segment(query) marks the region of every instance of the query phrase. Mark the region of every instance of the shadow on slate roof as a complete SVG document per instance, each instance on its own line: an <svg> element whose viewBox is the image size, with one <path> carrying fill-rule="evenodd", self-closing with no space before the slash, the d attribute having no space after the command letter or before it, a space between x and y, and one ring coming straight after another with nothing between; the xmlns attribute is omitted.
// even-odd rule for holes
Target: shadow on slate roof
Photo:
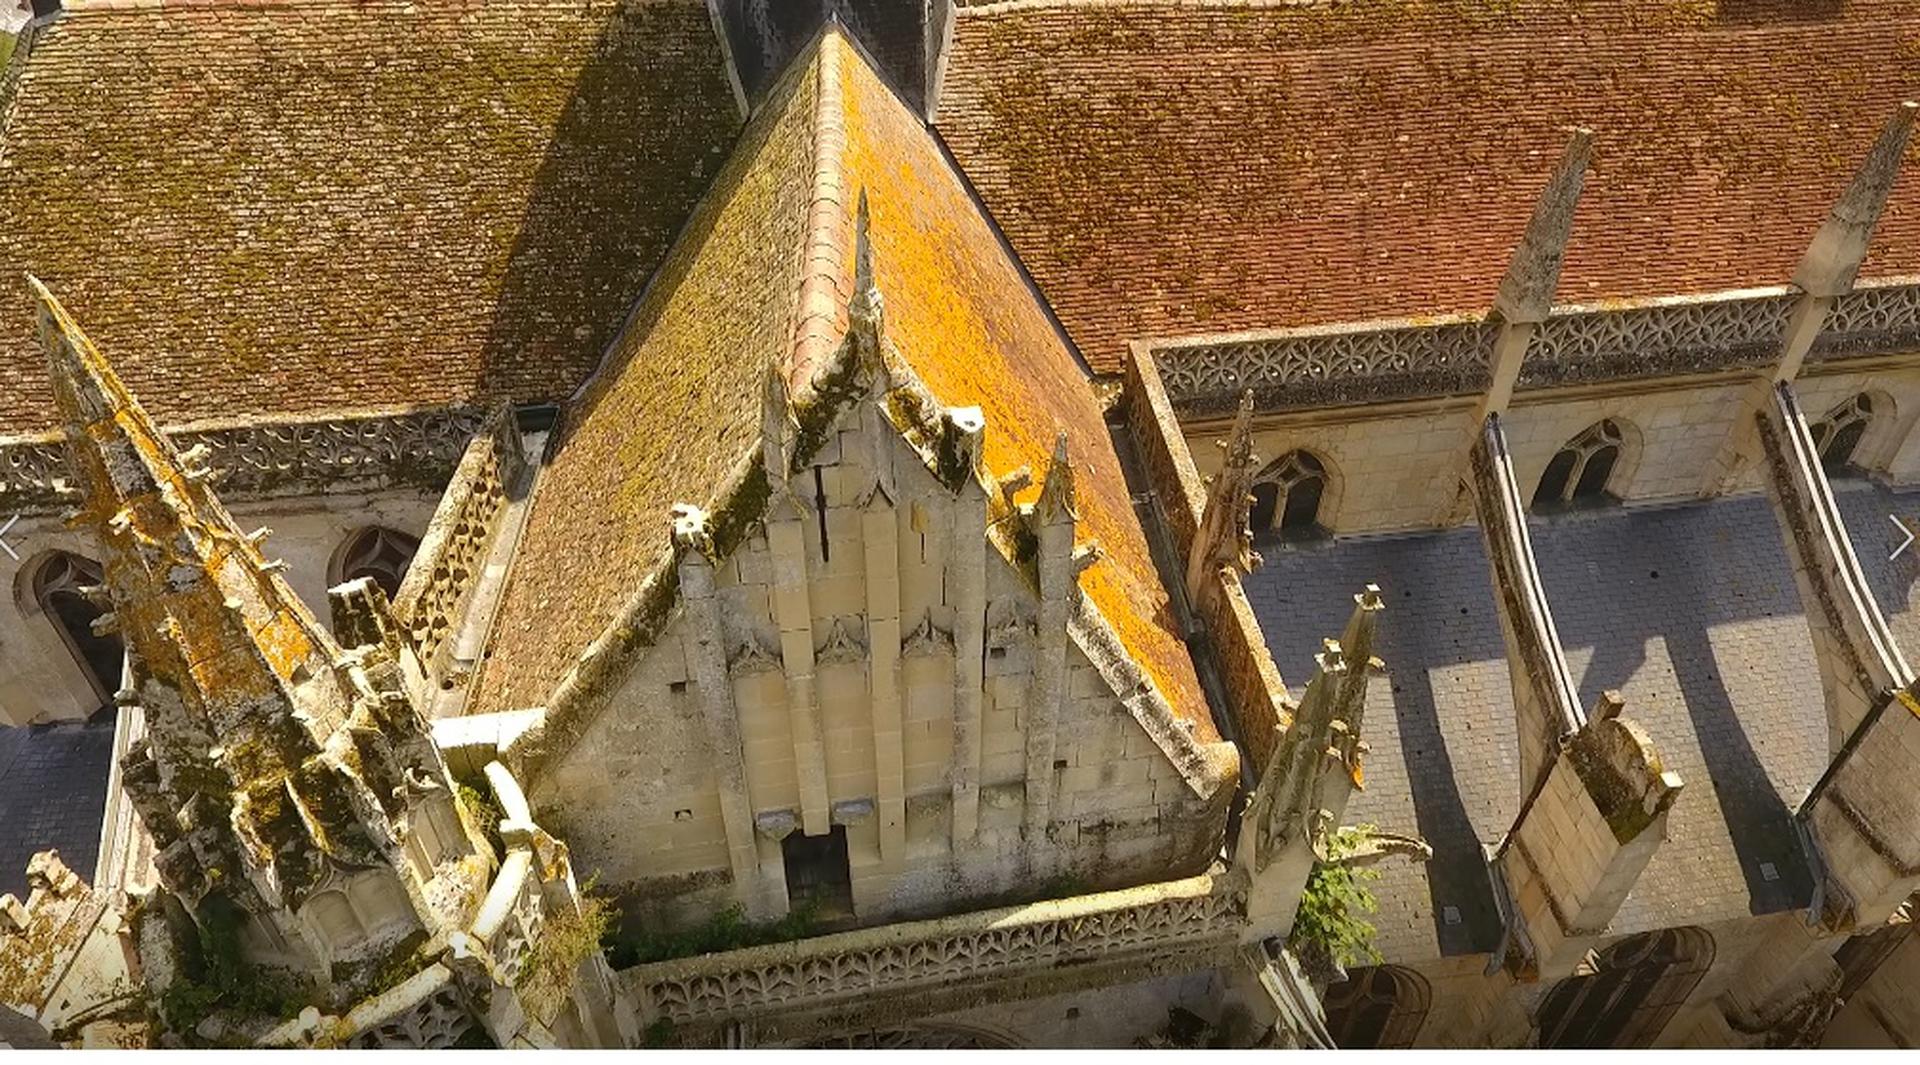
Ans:
<svg viewBox="0 0 1920 1065"><path fill-rule="evenodd" d="M88 722L0 729L0 894L11 893L24 899L27 892L26 870L34 852L57 849L63 862L90 883L94 875L110 771L115 729L112 713L100 713Z"/></svg>
<svg viewBox="0 0 1920 1065"><path fill-rule="evenodd" d="M1807 904L1812 882L1788 817L1827 764L1826 726L1813 650L1774 517L1762 496L1744 496L1685 506L1617 509L1529 522L1535 552L1573 675L1588 706L1608 688L1623 691L1627 713L1646 728L1666 763L1687 781L1663 845L1612 923L1617 934L1787 910ZM1283 675L1304 684L1318 640L1339 633L1355 590L1369 580L1380 583L1388 603L1377 638L1388 675L1370 689L1368 789L1354 798L1344 820L1422 833L1437 851L1428 869L1396 862L1382 867L1380 945L1389 960L1484 952L1496 945L1499 928L1479 848L1503 837L1522 801L1509 677L1480 533L1470 528L1408 536L1346 540L1302 548L1262 543L1267 564L1248 581L1250 595Z"/></svg>

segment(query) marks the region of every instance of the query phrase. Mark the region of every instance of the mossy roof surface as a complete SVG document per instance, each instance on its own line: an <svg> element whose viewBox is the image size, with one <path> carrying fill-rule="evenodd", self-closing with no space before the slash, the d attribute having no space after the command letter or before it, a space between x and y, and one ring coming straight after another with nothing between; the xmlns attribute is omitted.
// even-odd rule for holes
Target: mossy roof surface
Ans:
<svg viewBox="0 0 1920 1065"><path fill-rule="evenodd" d="M925 124L896 97L841 38L829 37L823 56L840 82L846 139L841 185L851 192L864 188L869 196L875 280L885 300L887 333L895 348L940 402L948 406L978 406L985 413L984 461L999 479L1026 465L1041 479L1059 431L1067 434L1077 493L1080 545L1097 539L1105 555L1080 577L1082 590L1113 626L1128 651L1204 743L1218 737L1153 563L1089 377ZM841 267L850 291L853 263L849 241ZM1018 497L1026 503L1039 497L1037 482Z"/></svg>
<svg viewBox="0 0 1920 1065"><path fill-rule="evenodd" d="M676 500L710 504L715 485L758 441L762 373L776 359L801 376L831 364L828 354L847 328L846 304L853 291L855 204L863 187L870 197L876 282L885 302L889 341L943 405L981 407L986 414L985 463L997 477L1023 466L1044 471L1057 431L1067 431L1077 476L1081 543L1098 539L1107 555L1082 576L1082 587L1201 741L1217 738L1193 669L1175 629L1088 377L926 127L837 29L804 54L749 129L595 383L568 416L573 426L537 495L475 705L479 711L539 705L667 549L669 509Z"/></svg>
<svg viewBox="0 0 1920 1065"><path fill-rule="evenodd" d="M816 78L796 77L785 80L746 129L594 380L570 406L552 463L543 474L501 603L490 657L474 690L474 712L543 705L579 654L615 620L622 607L668 548L670 509L675 502L709 503L730 470L759 440L761 390L768 367L791 351L813 172Z"/></svg>
<svg viewBox="0 0 1920 1065"><path fill-rule="evenodd" d="M1569 124L1593 127L1595 157L1558 292L1562 302L1679 294L1787 282L1807 243L1900 100L1920 94L1920 6L1903 0L1814 3L1756 0L1362 0L1318 4L1169 0L1031 0L959 9L936 125L1087 358L1100 370L1117 370L1129 339L1486 310L1536 199L1563 151ZM1920 273L1920 178L1898 185L1862 276Z"/></svg>
<svg viewBox="0 0 1920 1065"><path fill-rule="evenodd" d="M46 430L56 419L21 272L31 270L59 291L160 420L563 396L588 375L737 134L741 122L706 6L699 0L604 0L404 3L379 0L96 4L78 0L36 38L11 99L0 163L0 434Z"/></svg>

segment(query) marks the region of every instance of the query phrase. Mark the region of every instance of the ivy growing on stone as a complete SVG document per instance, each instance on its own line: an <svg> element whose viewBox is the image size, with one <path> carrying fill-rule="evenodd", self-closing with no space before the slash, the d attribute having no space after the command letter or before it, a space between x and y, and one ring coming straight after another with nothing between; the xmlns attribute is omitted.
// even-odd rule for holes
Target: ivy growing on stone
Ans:
<svg viewBox="0 0 1920 1065"><path fill-rule="evenodd" d="M1377 901L1366 885L1380 877L1376 870L1341 863L1369 843L1376 827L1369 824L1335 830L1326 841L1327 860L1315 863L1308 878L1288 941L1289 948L1315 968L1339 969L1351 964L1376 962L1381 957L1372 944L1377 929L1364 917L1378 911Z"/></svg>

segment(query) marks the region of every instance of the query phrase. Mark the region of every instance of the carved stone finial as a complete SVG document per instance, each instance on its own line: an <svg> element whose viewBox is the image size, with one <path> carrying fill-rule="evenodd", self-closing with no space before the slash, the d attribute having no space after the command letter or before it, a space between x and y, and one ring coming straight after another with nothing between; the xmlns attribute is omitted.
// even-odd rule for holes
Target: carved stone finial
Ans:
<svg viewBox="0 0 1920 1065"><path fill-rule="evenodd" d="M1849 293L1900 168L1902 158L1920 104L1904 101L1885 125L1872 150L1810 244L1793 277L1793 284L1814 297L1833 297Z"/></svg>
<svg viewBox="0 0 1920 1065"><path fill-rule="evenodd" d="M697 551L710 558L714 551L709 516L701 507L686 503L675 503L671 512L671 535L676 549Z"/></svg>
<svg viewBox="0 0 1920 1065"><path fill-rule="evenodd" d="M937 455L938 477L950 490L957 490L963 482L973 477L978 468L983 445L986 420L983 411L977 407L953 407L945 410L941 422L941 439Z"/></svg>
<svg viewBox="0 0 1920 1065"><path fill-rule="evenodd" d="M1578 200L1582 190L1591 155L1591 130L1576 127L1569 131L1567 147L1560 164L1541 195L1495 299L1494 312L1507 322L1519 324L1536 324L1546 319L1556 290Z"/></svg>
<svg viewBox="0 0 1920 1065"><path fill-rule="evenodd" d="M1104 548L1096 538L1075 549L1071 559L1072 572L1076 578L1105 557Z"/></svg>
<svg viewBox="0 0 1920 1065"><path fill-rule="evenodd" d="M1016 496L1034 483L1031 466L1023 465L1008 473L998 481L997 487L1003 503L1009 511L1017 509Z"/></svg>
<svg viewBox="0 0 1920 1065"><path fill-rule="evenodd" d="M1335 716L1341 726L1333 744L1347 768L1357 789L1364 781L1363 757L1368 748L1363 736L1363 729L1368 685L1371 677L1384 666L1372 653L1378 614L1385 608L1378 586L1370 583L1354 596L1355 608L1339 641L1345 650L1348 668L1336 696Z"/></svg>
<svg viewBox="0 0 1920 1065"><path fill-rule="evenodd" d="M45 892L57 897L66 897L81 889L84 885L78 876L61 859L57 850L50 849L34 854L28 862L27 879L30 888L35 892Z"/></svg>
<svg viewBox="0 0 1920 1065"><path fill-rule="evenodd" d="M1040 496L1036 503L1036 513L1042 524L1057 524L1076 520L1078 515L1075 497L1074 471L1069 457L1067 433L1060 430L1044 476Z"/></svg>
<svg viewBox="0 0 1920 1065"><path fill-rule="evenodd" d="M1625 704L1623 694L1617 690L1609 689L1602 692L1593 711L1589 716L1591 721L1605 721L1612 720L1620 716L1624 710Z"/></svg>

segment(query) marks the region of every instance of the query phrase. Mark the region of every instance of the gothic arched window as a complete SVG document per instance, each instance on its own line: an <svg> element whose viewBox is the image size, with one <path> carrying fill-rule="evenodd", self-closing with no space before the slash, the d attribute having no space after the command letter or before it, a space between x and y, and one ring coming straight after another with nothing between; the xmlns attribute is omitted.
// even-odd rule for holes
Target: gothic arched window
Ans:
<svg viewBox="0 0 1920 1065"><path fill-rule="evenodd" d="M1430 1008L1430 989L1427 981L1416 972L1398 966L1383 965L1351 970L1346 980L1329 987L1324 998L1327 1028L1340 1049L1397 1049L1411 1046Z"/></svg>
<svg viewBox="0 0 1920 1065"><path fill-rule="evenodd" d="M1620 461L1624 439L1619 425L1610 418L1590 426L1558 451L1543 472L1532 500L1531 510L1548 511L1580 504L1600 503L1613 498L1609 491L1609 484Z"/></svg>
<svg viewBox="0 0 1920 1065"><path fill-rule="evenodd" d="M1859 394L1834 409L1823 418L1809 427L1823 467L1830 478L1863 472L1855 462L1855 454L1874 416L1873 402L1867 394Z"/></svg>
<svg viewBox="0 0 1920 1065"><path fill-rule="evenodd" d="M33 571L30 589L35 603L54 626L92 682L103 707L111 703L112 696L121 686L125 653L124 642L118 634L95 635L93 622L109 611L93 602L81 589L102 584L102 572L98 563L71 553L56 552L46 557Z"/></svg>
<svg viewBox="0 0 1920 1065"><path fill-rule="evenodd" d="M1651 932L1627 938L1597 954L1588 972L1561 981L1547 997L1536 1019L1541 1048L1629 1048L1650 1046L1713 963L1713 939L1703 930L1691 927Z"/></svg>
<svg viewBox="0 0 1920 1065"><path fill-rule="evenodd" d="M1318 516L1327 486L1327 475L1324 463L1304 450L1296 450L1285 455L1262 471L1255 480L1250 521L1251 530L1256 534L1272 529L1287 538L1308 538L1324 532Z"/></svg>
<svg viewBox="0 0 1920 1065"><path fill-rule="evenodd" d="M390 599L395 596L418 546L418 539L399 531L379 526L367 526L350 535L336 552L330 575L330 584L334 585L364 577L371 577Z"/></svg>

